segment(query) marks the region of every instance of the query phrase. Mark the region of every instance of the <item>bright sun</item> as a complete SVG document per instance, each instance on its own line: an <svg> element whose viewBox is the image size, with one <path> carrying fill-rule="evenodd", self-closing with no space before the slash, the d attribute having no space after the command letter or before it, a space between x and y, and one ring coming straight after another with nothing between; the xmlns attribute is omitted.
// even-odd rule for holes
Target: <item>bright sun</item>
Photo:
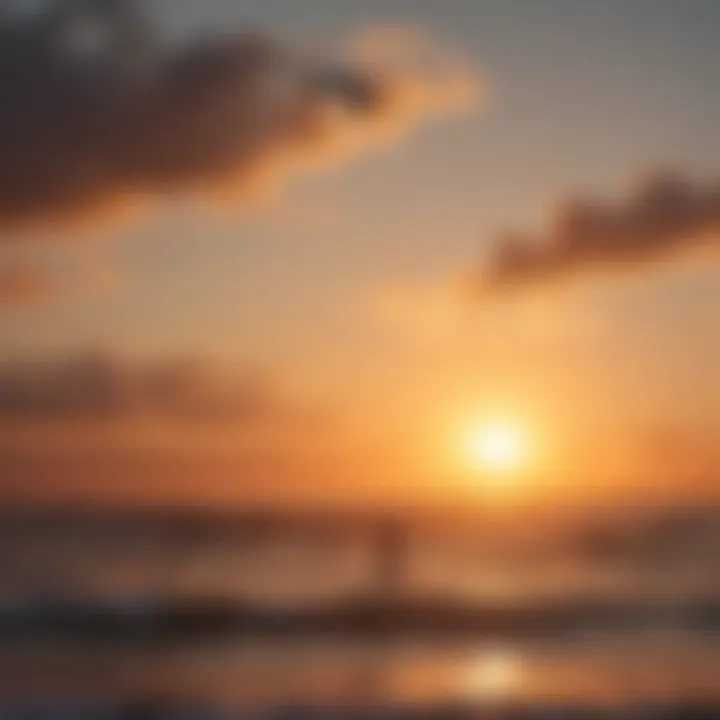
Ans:
<svg viewBox="0 0 720 720"><path fill-rule="evenodd" d="M466 442L466 452L470 463L474 469L493 476L508 476L521 470L528 458L528 440L524 431L521 427L508 423L495 422L482 425L473 428L468 432Z"/></svg>

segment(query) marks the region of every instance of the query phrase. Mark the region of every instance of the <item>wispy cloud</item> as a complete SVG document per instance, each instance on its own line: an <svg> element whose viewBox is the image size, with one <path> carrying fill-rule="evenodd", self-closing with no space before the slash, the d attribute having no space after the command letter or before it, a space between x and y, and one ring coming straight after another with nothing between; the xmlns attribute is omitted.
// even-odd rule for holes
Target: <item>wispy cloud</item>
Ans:
<svg viewBox="0 0 720 720"><path fill-rule="evenodd" d="M65 357L7 362L0 366L0 422L16 421L78 423L117 422L157 420L178 424L255 422L277 416L287 408L272 383L262 373L231 373L194 359L178 359L149 363L133 362L116 353L102 352L88 352Z"/></svg>

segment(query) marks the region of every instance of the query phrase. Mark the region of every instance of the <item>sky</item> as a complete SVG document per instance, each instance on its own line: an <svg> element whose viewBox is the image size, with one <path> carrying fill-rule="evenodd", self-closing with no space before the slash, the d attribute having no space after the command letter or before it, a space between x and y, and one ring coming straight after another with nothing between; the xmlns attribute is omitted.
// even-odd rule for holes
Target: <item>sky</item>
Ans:
<svg viewBox="0 0 720 720"><path fill-rule="evenodd" d="M27 231L4 227L3 266L42 264L63 282L61 292L21 281L23 292L0 313L0 349L9 366L0 382L12 387L22 370L66 383L76 358L92 355L103 370L117 358L131 380L138 366L189 358L242 375L238 417L186 422L180 430L129 430L135 419L96 421L87 404L57 412L58 403L10 402L0 438L7 466L5 489L12 494L143 497L153 476L152 497L306 500L327 497L432 497L484 501L482 480L463 478L462 436L473 424L506 420L527 429L535 447L525 469L527 487L611 493L650 486L660 496L714 494L720 426L720 274L709 243L686 242L686 235L717 232L717 218L671 226L658 262L626 262L602 232L594 253L570 252L571 280L552 274L502 293L463 292L492 258L499 232L505 228L551 242L568 198L594 198L615 208L614 221L633 215L638 186L662 172L672 172L698 192L717 193L720 110L720 5L714 0L376 0L267 0L263 3L223 0L159 0L151 8L169 38L229 30L261 31L313 56L348 47L360 32L424 38L424 50L474 78L478 97L466 106L409 122L407 132L320 171L295 176L259 199L205 198L172 183L135 217L92 219L80 228L51 219ZM175 466L195 441L204 448L198 471L185 479ZM618 261L598 270L608 253ZM211 416L218 409L213 385ZM46 360L39 372L31 360Z"/></svg>

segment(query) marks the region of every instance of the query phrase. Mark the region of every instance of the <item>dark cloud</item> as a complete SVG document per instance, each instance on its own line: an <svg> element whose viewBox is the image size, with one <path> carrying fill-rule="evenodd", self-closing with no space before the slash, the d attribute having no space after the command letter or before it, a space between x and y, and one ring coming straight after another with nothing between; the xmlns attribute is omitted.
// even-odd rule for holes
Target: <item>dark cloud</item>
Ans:
<svg viewBox="0 0 720 720"><path fill-rule="evenodd" d="M259 374L231 375L195 360L177 360L145 364L128 362L107 353L87 353L63 359L49 359L9 363L0 366L0 422L17 421L43 422L48 421L81 422L157 419L173 422L233 422L256 421L275 416L287 410L269 380Z"/></svg>
<svg viewBox="0 0 720 720"><path fill-rule="evenodd" d="M612 206L588 199L569 200L565 202L547 231L539 235L512 233L502 235L495 240L488 264L480 276L478 284L481 292L516 288L530 284L551 282L593 271L617 272L629 268L643 267L676 254L683 254L706 245L717 244L720 237L720 185L702 184L680 174L658 174L647 179L623 203Z"/></svg>
<svg viewBox="0 0 720 720"><path fill-rule="evenodd" d="M388 121L404 125L454 101L444 90L447 79L389 75L347 63L311 64L265 36L244 34L211 35L175 43L166 42L139 12L139 4L128 0L47 0L35 14L5 8L0 16L0 217L0 231L36 221L81 219L169 193L209 191L217 187L245 190L338 152L345 153L348 145L384 132Z"/></svg>
<svg viewBox="0 0 720 720"><path fill-rule="evenodd" d="M243 33L211 34L170 42L147 19L138 0L44 0L34 12L19 10L20 3L2 3L0 18L0 241L16 243L40 225L60 239L69 237L62 229L131 217L149 202L170 195L218 195L241 205L299 171L325 166L395 137L423 117L465 106L474 94L474 79L463 70L431 74L411 63L401 69L387 67L375 50L366 56L312 62L264 35ZM0 308L50 296L54 280L19 269L0 274Z"/></svg>

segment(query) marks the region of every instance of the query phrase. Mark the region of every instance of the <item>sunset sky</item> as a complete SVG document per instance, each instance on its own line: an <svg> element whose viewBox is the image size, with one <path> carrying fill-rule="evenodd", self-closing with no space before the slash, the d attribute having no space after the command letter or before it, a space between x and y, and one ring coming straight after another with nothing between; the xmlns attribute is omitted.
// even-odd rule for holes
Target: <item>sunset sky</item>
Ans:
<svg viewBox="0 0 720 720"><path fill-rule="evenodd" d="M399 56L419 49L475 90L468 101L411 115L396 136L283 182L268 194L206 199L173 186L126 219L107 212L78 224L51 218L28 230L7 223L0 230L0 348L8 366L0 369L0 484L7 496L289 501L385 499L485 501L489 486L462 446L467 433L486 423L507 423L529 439L511 494L590 495L652 489L653 497L716 495L720 458L720 275L712 245L720 223L720 41L720 4L715 0L293 0L158 0L155 6L163 32L176 37L212 30L259 31L315 57L344 50L358 37L385 37ZM556 255L524 265L495 291L485 286L500 231L575 242L556 272ZM181 360L202 363L209 378L170 381L138 410L117 409L107 382L143 390L142 367ZM612 207L612 233L582 219L565 235L567 198L593 199ZM666 201L661 189L640 193L662 173L674 173L679 190ZM626 251L631 225L642 247ZM38 267L50 278L47 289L35 276ZM26 283L18 280L17 268L30 269ZM12 195L2 176L0 194Z"/></svg>

